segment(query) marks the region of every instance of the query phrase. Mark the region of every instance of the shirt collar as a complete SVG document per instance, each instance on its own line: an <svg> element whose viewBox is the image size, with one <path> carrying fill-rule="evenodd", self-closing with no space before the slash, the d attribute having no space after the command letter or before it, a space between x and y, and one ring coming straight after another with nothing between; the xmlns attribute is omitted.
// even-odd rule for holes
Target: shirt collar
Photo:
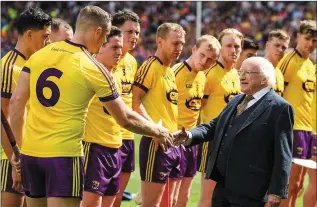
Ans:
<svg viewBox="0 0 317 207"><path fill-rule="evenodd" d="M256 93L252 95L257 102L259 100L270 91L271 87L267 87L262 89L261 90L256 92Z"/></svg>

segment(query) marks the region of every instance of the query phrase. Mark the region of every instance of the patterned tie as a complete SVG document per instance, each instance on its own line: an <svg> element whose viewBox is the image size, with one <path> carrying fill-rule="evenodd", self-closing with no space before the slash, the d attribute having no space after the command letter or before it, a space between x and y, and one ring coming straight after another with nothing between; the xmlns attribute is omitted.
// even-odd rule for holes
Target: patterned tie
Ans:
<svg viewBox="0 0 317 207"><path fill-rule="evenodd" d="M237 106L237 111L236 116L240 115L246 108L249 101L250 101L255 98L251 95L246 95L242 102Z"/></svg>

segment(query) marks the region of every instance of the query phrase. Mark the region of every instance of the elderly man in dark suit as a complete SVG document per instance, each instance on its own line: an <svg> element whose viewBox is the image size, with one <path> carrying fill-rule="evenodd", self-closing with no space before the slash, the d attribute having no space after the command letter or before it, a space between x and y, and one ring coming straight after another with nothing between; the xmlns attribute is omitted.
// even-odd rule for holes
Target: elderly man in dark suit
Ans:
<svg viewBox="0 0 317 207"><path fill-rule="evenodd" d="M266 201L269 206L278 206L281 199L287 198L288 186L292 158L293 132L294 114L292 106L272 90L275 83L274 67L270 62L261 57L251 57L243 62L239 73L241 90L244 94L238 95L232 99L218 117L189 131L182 130L174 133L174 144L196 145L202 142L213 140L214 145L209 154L206 178L217 181L212 200L212 206L215 207L251 207L264 206Z"/></svg>

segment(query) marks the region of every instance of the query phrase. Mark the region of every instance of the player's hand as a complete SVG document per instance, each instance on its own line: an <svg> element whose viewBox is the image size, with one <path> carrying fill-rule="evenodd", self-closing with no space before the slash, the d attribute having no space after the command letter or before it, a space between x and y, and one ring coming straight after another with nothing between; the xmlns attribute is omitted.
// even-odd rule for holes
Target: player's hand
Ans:
<svg viewBox="0 0 317 207"><path fill-rule="evenodd" d="M173 137L169 130L166 128L162 126L158 125L157 125L158 127L159 135L154 137L154 139L156 139L158 143L163 149L165 151L170 147L172 146L173 141Z"/></svg>
<svg viewBox="0 0 317 207"><path fill-rule="evenodd" d="M18 160L14 153L13 152L10 162L11 164L13 169L15 169L15 171L19 174L21 174L21 163L19 158Z"/></svg>
<svg viewBox="0 0 317 207"><path fill-rule="evenodd" d="M13 183L12 188L19 192L22 192L23 190L22 182L21 178L21 174L17 172L15 168L13 166L12 171L12 177Z"/></svg>
<svg viewBox="0 0 317 207"><path fill-rule="evenodd" d="M173 139L174 137L173 144L173 145L177 146L182 144L186 143L186 142L189 138L188 134L184 127L182 125L182 129L177 131L173 133Z"/></svg>
<svg viewBox="0 0 317 207"><path fill-rule="evenodd" d="M270 207L278 207L280 205L281 199L279 196L274 195L270 194L269 196L268 194L267 206Z"/></svg>

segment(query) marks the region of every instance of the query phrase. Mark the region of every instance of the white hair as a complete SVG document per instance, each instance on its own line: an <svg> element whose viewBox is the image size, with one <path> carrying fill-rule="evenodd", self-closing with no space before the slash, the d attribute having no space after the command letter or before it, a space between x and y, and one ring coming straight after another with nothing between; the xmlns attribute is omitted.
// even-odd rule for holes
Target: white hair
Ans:
<svg viewBox="0 0 317 207"><path fill-rule="evenodd" d="M270 86L273 88L275 86L276 82L275 70L274 67L271 62L266 59L262 57L258 57L259 56L255 57L251 57L247 59L248 63L249 61L253 63L258 67L261 72L266 78L269 86Z"/></svg>

